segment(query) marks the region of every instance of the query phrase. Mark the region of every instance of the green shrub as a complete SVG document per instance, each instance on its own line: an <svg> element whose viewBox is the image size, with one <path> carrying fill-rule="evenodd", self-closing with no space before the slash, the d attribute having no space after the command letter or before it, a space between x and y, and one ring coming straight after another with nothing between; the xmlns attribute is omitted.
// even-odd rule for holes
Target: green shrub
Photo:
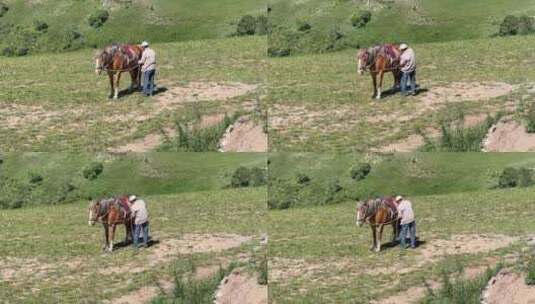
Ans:
<svg viewBox="0 0 535 304"><path fill-rule="evenodd" d="M297 30L303 32L305 32L311 29L313 27L306 21L302 20L298 20L296 23Z"/></svg>
<svg viewBox="0 0 535 304"><path fill-rule="evenodd" d="M526 121L526 132L531 133L535 133L535 106L531 105L528 110L525 117Z"/></svg>
<svg viewBox="0 0 535 304"><path fill-rule="evenodd" d="M29 174L29 182L32 184L40 184L43 180L43 176L37 173L31 172Z"/></svg>
<svg viewBox="0 0 535 304"><path fill-rule="evenodd" d="M533 18L525 15L519 17L511 15L507 15L504 19L500 26L499 31L499 35L503 36L518 35L523 35L535 32L535 24Z"/></svg>
<svg viewBox="0 0 535 304"><path fill-rule="evenodd" d="M492 269L488 268L485 273L473 279L464 279L460 277L455 280L451 280L449 274L445 272L442 273L442 285L437 291L429 288L426 296L420 303L427 304L461 303L468 304L479 304L481 294L491 278L498 273L501 268L500 264L496 268Z"/></svg>
<svg viewBox="0 0 535 304"><path fill-rule="evenodd" d="M106 10L98 10L89 16L88 21L88 22L90 26L95 28L99 28L105 24L109 17L109 12Z"/></svg>
<svg viewBox="0 0 535 304"><path fill-rule="evenodd" d="M29 52L29 48L23 47L16 49L15 54L15 56L26 56Z"/></svg>
<svg viewBox="0 0 535 304"><path fill-rule="evenodd" d="M366 26L366 25L371 19L372 15L370 11L364 10L351 15L350 21L353 26L353 27L360 28Z"/></svg>
<svg viewBox="0 0 535 304"><path fill-rule="evenodd" d="M353 180L359 181L365 179L371 171L371 165L368 163L361 163L351 168L350 175Z"/></svg>
<svg viewBox="0 0 535 304"><path fill-rule="evenodd" d="M500 188L526 187L533 184L533 174L531 170L526 168L517 168L509 167L504 169L499 177L498 186Z"/></svg>
<svg viewBox="0 0 535 304"><path fill-rule="evenodd" d="M0 17L3 17L9 10L9 8L6 3L0 2Z"/></svg>
<svg viewBox="0 0 535 304"><path fill-rule="evenodd" d="M12 47L7 47L2 50L2 55L7 57L11 57L15 55L15 49Z"/></svg>
<svg viewBox="0 0 535 304"><path fill-rule="evenodd" d="M267 171L257 167L249 168L241 166L235 170L231 177L230 186L234 188L254 186L258 186L265 185L267 179L266 172Z"/></svg>
<svg viewBox="0 0 535 304"><path fill-rule="evenodd" d="M297 173L297 183L303 185L308 185L310 183L311 179L309 176L303 173L299 173L298 175Z"/></svg>
<svg viewBox="0 0 535 304"><path fill-rule="evenodd" d="M254 17L250 15L249 15L242 16L237 25L237 36L253 35L255 34L257 25L257 19Z"/></svg>
<svg viewBox="0 0 535 304"><path fill-rule="evenodd" d="M39 20L35 20L34 23L34 27L36 31L41 32L46 32L48 29L48 24L44 22Z"/></svg>
<svg viewBox="0 0 535 304"><path fill-rule="evenodd" d="M89 180L93 180L97 178L103 171L104 169L104 165L100 162L92 162L83 168L82 173L83 177Z"/></svg>
<svg viewBox="0 0 535 304"><path fill-rule="evenodd" d="M531 256L531 257L528 262L526 269L525 283L528 285L535 285L535 256Z"/></svg>
<svg viewBox="0 0 535 304"><path fill-rule="evenodd" d="M261 15L256 18L256 25L255 34L258 35L265 35L269 33L270 31L270 25L269 20L266 15Z"/></svg>

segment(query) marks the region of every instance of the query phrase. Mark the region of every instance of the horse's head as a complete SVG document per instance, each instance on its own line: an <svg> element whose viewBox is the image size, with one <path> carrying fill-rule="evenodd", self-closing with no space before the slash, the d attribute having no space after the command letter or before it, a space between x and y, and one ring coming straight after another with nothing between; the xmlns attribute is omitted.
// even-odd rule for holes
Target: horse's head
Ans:
<svg viewBox="0 0 535 304"><path fill-rule="evenodd" d="M363 75L366 70L367 70L370 57L370 55L367 49L360 49L357 55L358 67L358 73L359 75Z"/></svg>
<svg viewBox="0 0 535 304"><path fill-rule="evenodd" d="M368 212L369 206L369 201L366 201L362 202L357 202L356 213L356 225L360 227L361 226L364 224Z"/></svg>
<svg viewBox="0 0 535 304"><path fill-rule="evenodd" d="M88 222L89 225L92 226L98 221L99 213L100 215L101 204L100 200L98 200L90 202L88 210L89 211Z"/></svg>
<svg viewBox="0 0 535 304"><path fill-rule="evenodd" d="M112 56L105 50L100 50L95 53L94 59L95 61L95 71L96 75L100 75L102 72L109 64L111 60Z"/></svg>

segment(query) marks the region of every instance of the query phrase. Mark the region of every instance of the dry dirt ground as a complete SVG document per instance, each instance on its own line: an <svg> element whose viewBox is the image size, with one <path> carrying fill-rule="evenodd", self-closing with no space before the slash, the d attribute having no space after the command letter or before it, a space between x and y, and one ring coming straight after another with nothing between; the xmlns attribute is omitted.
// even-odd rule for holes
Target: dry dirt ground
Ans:
<svg viewBox="0 0 535 304"><path fill-rule="evenodd" d="M513 272L508 269L502 269L498 274L491 279L483 293L481 304L535 304L535 286L529 286L525 284L524 275Z"/></svg>
<svg viewBox="0 0 535 304"><path fill-rule="evenodd" d="M363 267L359 263L359 259L355 257L337 258L330 258L312 262L304 259L271 258L269 262L269 280L282 284L289 278L297 278L307 280L314 280L329 273L333 273L333 277L329 277L329 281L345 280L334 275L338 273L344 273L351 276L368 275L402 274L414 272L430 266L448 256L456 254L474 254L485 253L507 247L519 239L504 235L490 234L486 235L476 234L453 235L450 239L425 239L426 243L416 250L417 254L412 263L397 262L390 266L371 267L371 265ZM415 286L407 290L384 299L374 302L374 304L408 304L422 298L427 290L426 286ZM464 276L472 278L484 272L489 264L498 262L488 260L472 266L465 269ZM441 285L436 282L428 282L430 288L437 288Z"/></svg>
<svg viewBox="0 0 535 304"><path fill-rule="evenodd" d="M535 151L535 134L526 133L526 127L509 117L504 117L496 124L492 126L483 142L483 151L490 152L530 152Z"/></svg>
<svg viewBox="0 0 535 304"><path fill-rule="evenodd" d="M169 263L183 255L210 253L218 253L237 247L252 240L253 237L234 234L222 234L185 234L178 238L165 235L160 235L160 242L155 245L145 249L147 253L142 262L138 261L126 262L119 265L101 268L96 272L103 277L126 273L135 274ZM68 276L63 279L76 280L78 276L87 276L91 261L86 257L68 258L51 263L34 258L0 257L0 281L14 283L30 279L49 280L57 272L68 270ZM105 303L121 304L125 303L132 304L142 304L159 295L161 291L170 292L174 287L172 278L159 278L158 285L144 286L118 298L107 301ZM212 265L210 266L198 266L195 278L206 278L216 273L219 268ZM237 256L236 260L245 261L250 258L246 256ZM231 262L226 260L220 260L222 266ZM100 268L96 266L93 270Z"/></svg>
<svg viewBox="0 0 535 304"><path fill-rule="evenodd" d="M267 148L268 142L267 135L264 131L263 127L255 121L247 117L241 117L232 125L227 129L220 142L220 151L225 152L267 152L268 146Z"/></svg>
<svg viewBox="0 0 535 304"><path fill-rule="evenodd" d="M246 272L240 269L236 269L229 275L223 279L215 295L215 304L234 304L238 303L251 304L268 304L268 296L267 285L262 285L258 284L256 276Z"/></svg>

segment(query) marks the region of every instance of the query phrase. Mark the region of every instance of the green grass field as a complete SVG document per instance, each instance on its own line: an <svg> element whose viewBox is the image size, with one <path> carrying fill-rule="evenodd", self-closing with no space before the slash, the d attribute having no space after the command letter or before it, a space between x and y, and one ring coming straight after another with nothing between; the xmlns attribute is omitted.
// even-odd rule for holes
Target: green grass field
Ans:
<svg viewBox="0 0 535 304"><path fill-rule="evenodd" d="M37 1L8 0L3 2L10 8L0 20L0 26L3 30L5 39L0 42L0 48L11 47L28 47L31 53L54 51L61 51L83 47L101 46L111 42L138 42L145 40L156 42L172 42L188 40L223 38L235 33L237 20L245 14L259 15L265 13L265 3L261 1L195 1L189 0L171 1L167 0L149 1L112 1L111 7L102 6L103 1L64 1L52 0L45 3ZM95 11L106 9L111 15L102 27L94 28L89 25L88 19ZM43 33L34 29L34 21L45 22L49 28ZM73 32L79 33L80 37L73 40ZM14 29L8 26L14 24Z"/></svg>
<svg viewBox="0 0 535 304"><path fill-rule="evenodd" d="M259 235L266 232L265 209L266 188L235 190L217 190L178 194L145 196L150 212L152 237L160 243L136 253L131 247L119 248L112 254L101 252L102 230L100 226L91 227L87 226L87 206L85 202L58 206L35 207L16 210L0 211L0 221L4 223L0 239L0 258L2 262L0 268L3 279L0 285L1 302L10 303L93 303L114 299L145 286L155 286L155 282L170 279L176 271L187 271L192 262L198 268L234 262L247 268L248 262L237 258L244 255L250 260L262 254L258 246ZM254 237L252 241L228 250L179 254L180 250L189 250L185 245L171 250L165 247L191 233L203 235L235 234ZM124 228L119 226L116 241L120 242L124 237Z"/></svg>
<svg viewBox="0 0 535 304"><path fill-rule="evenodd" d="M405 296L421 294L415 299L424 300L426 283L431 286L439 284L444 273L454 278L465 275L471 277L500 262L514 267L525 250L525 242L535 227L530 219L535 211L532 198L535 192L533 187L504 190L491 189L496 185L499 172L507 166L533 168L533 154L432 153L398 155L367 158L358 156L314 154L283 154L270 160L270 176L292 177L299 172L309 175L313 185L315 180L325 180L336 176L345 181L349 192L376 195L388 195L402 193L412 201L416 216L418 236L422 243L416 250L403 251L397 247L384 246L381 253L370 252L371 232L367 225L360 228L355 227L355 200L347 198L340 203L320 206L308 206L304 201L301 208L269 211L270 243L269 247L270 271L270 298L277 303L365 303L386 300L397 302L388 297L398 295L399 302ZM349 184L349 178L344 178L352 164L365 159L373 164L369 176L362 181ZM391 226L384 228L383 245L391 240ZM279 189L269 189L271 195Z"/></svg>
<svg viewBox="0 0 535 304"><path fill-rule="evenodd" d="M419 1L372 1L371 20L363 27L354 27L350 22L352 15L368 10L367 1L323 0L310 0L306 1L271 1L270 19L274 27L270 48L289 48L292 54L321 53L359 46L368 46L376 43L405 41L411 43L423 43L486 38L498 32L499 26L506 15L531 15L535 10L533 3L527 0L499 1L474 0L469 2L457 0L443 1L439 0ZM303 23L309 24L309 30L299 29Z"/></svg>
<svg viewBox="0 0 535 304"><path fill-rule="evenodd" d="M4 88L0 94L0 102L3 108L0 112L1 123L0 134L4 151L99 151L122 146L151 134L161 134L173 129L177 121L192 124L207 115L241 112L251 114L253 104L259 103L263 83L265 79L265 37L248 37L160 44L153 45L159 56L159 68L155 83L168 91L146 100L139 94L126 95L115 101L108 100L109 86L108 76L96 76L94 72L93 51L86 50L61 54L38 55L20 58L2 58L1 74ZM219 92L229 86L232 91L236 85L250 85L252 89L232 94L227 99ZM129 75L123 75L120 89L126 89L130 84ZM200 85L205 86L201 89L194 89Z"/></svg>
<svg viewBox="0 0 535 304"><path fill-rule="evenodd" d="M416 134L423 133L431 136L437 132L442 121L454 121L460 117L484 115L502 111L506 114L514 114L520 108L531 103L534 95L529 90L535 78L533 71L527 67L535 60L531 51L532 37L499 38L433 43L413 44L419 65L417 78L422 90L417 97L402 98L399 94L386 96L380 101L372 99L373 89L370 75L357 76L356 50L349 50L332 53L296 56L270 59L269 98L269 138L271 151L307 151L311 152L332 151L366 151L382 148ZM386 75L384 89L389 89L393 84L392 75ZM478 83L488 84L479 89ZM494 94L488 92L497 90Z"/></svg>

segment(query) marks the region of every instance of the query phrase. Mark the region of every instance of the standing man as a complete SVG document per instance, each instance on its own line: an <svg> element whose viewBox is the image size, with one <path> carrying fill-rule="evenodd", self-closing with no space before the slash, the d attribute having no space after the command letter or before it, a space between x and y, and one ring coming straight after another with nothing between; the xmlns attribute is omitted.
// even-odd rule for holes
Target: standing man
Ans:
<svg viewBox="0 0 535 304"><path fill-rule="evenodd" d="M408 247L406 243L407 233L409 233L410 241L410 245L412 249L416 248L416 231L415 216L412 207L412 203L408 200L399 195L396 199L398 214L401 219L400 244L403 249L405 249Z"/></svg>
<svg viewBox="0 0 535 304"><path fill-rule="evenodd" d="M130 195L129 200L130 200L132 213L134 217L134 247L138 248L142 246L144 247L148 247L148 240L149 228L148 213L145 201L136 197L136 195ZM141 230L143 230L143 244L140 246L138 246L138 243Z"/></svg>
<svg viewBox="0 0 535 304"><path fill-rule="evenodd" d="M400 45L400 49L402 53L400 57L400 66L402 74L401 81L401 93L403 96L412 95L416 95L416 62L415 53L413 49L409 48L407 44L404 43ZM411 89L407 94L407 89L409 80L410 81Z"/></svg>
<svg viewBox="0 0 535 304"><path fill-rule="evenodd" d="M143 94L146 96L152 96L155 88L154 83L155 74L156 70L156 54L154 50L149 47L149 43L145 40L141 45L143 49L142 57L139 63L141 65L141 69L143 82Z"/></svg>

